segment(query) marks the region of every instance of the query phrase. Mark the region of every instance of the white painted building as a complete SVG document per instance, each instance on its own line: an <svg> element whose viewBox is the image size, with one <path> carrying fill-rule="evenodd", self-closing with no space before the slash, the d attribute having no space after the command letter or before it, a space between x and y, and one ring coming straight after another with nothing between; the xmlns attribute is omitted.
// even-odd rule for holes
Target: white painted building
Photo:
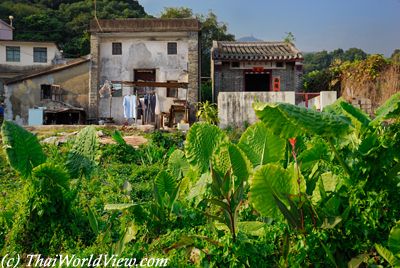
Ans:
<svg viewBox="0 0 400 268"><path fill-rule="evenodd" d="M56 60L61 58L61 54L57 46L54 42L39 42L8 40L0 40L0 64L2 68L8 67L16 70L29 68L30 69L37 67L42 67L52 65Z"/></svg>

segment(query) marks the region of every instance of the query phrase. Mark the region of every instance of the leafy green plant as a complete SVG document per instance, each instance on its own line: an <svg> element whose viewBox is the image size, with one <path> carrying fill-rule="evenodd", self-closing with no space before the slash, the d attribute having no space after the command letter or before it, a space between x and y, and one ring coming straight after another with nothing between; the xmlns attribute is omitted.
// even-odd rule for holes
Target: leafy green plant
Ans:
<svg viewBox="0 0 400 268"><path fill-rule="evenodd" d="M216 106L216 104L210 103L208 100L202 103L198 103L198 106L197 117L204 121L208 123L217 125L219 122L218 114L218 110Z"/></svg>
<svg viewBox="0 0 400 268"><path fill-rule="evenodd" d="M390 232L389 237L388 243L389 249L386 248L379 244L375 244L375 247L380 256L381 256L388 262L391 267L399 267L400 265L400 256L399 258L400 250L400 227L398 223L397 225L392 228Z"/></svg>

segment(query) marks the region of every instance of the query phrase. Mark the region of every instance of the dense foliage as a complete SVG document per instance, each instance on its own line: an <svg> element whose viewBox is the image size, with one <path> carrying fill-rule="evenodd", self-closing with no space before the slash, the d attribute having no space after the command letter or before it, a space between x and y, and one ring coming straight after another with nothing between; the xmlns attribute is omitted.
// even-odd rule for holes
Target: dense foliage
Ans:
<svg viewBox="0 0 400 268"><path fill-rule="evenodd" d="M207 122L196 123L189 129L184 144L182 135L157 132L147 135L148 143L135 148L126 143L120 131L112 133L115 144L98 144L94 127L86 127L73 139L62 145L41 145L35 136L7 120L2 127L4 152L13 171L6 165L1 165L1 182L4 192L0 199L0 238L3 253L14 251L20 253L38 252L50 256L61 253L72 253L82 256L107 253L142 258L148 256L169 258L170 267L259 267L260 263L267 267L335 267L398 264L400 196L399 192L400 152L400 94L396 94L376 112L374 119L340 99L321 113L286 104L255 104L254 108L261 121L248 127L237 139L231 140L227 132ZM25 142L31 144L29 154L21 144Z"/></svg>
<svg viewBox="0 0 400 268"><path fill-rule="evenodd" d="M64 52L65 57L76 57L86 55L90 53L89 37L89 21L94 18L94 1L90 0L50 1L34 0L6 0L0 2L0 19L7 21L11 14L14 18L13 23L14 29L14 39L19 40L48 41L53 41L57 43ZM126 18L140 18L148 16L138 1L130 0L96 0L97 12L98 19Z"/></svg>

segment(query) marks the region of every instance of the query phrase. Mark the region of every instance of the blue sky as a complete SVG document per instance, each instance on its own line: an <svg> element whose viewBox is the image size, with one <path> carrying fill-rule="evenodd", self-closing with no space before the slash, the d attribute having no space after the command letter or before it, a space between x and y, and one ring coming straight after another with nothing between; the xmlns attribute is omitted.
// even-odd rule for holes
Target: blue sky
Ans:
<svg viewBox="0 0 400 268"><path fill-rule="evenodd" d="M338 48L347 49L351 47L358 47L369 53L377 53L389 56L395 48L400 48L400 0L273 0L179 0L138 0L148 13L156 16L160 14L164 7L174 7L183 6L191 8L196 13L201 13L205 14L210 10L217 14L219 20L227 23L230 31L238 38L251 35L264 40L282 40L288 31L295 35L297 47L306 52L310 51L331 50Z"/></svg>

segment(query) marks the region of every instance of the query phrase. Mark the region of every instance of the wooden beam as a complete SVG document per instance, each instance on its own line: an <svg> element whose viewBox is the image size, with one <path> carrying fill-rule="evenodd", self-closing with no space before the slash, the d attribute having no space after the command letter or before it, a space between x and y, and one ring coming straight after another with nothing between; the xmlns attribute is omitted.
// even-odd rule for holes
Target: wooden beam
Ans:
<svg viewBox="0 0 400 268"><path fill-rule="evenodd" d="M161 82L143 81L111 81L111 83L116 84L120 84L129 86L148 87L155 87L174 88L183 88L187 89L188 87L188 83L178 82Z"/></svg>

